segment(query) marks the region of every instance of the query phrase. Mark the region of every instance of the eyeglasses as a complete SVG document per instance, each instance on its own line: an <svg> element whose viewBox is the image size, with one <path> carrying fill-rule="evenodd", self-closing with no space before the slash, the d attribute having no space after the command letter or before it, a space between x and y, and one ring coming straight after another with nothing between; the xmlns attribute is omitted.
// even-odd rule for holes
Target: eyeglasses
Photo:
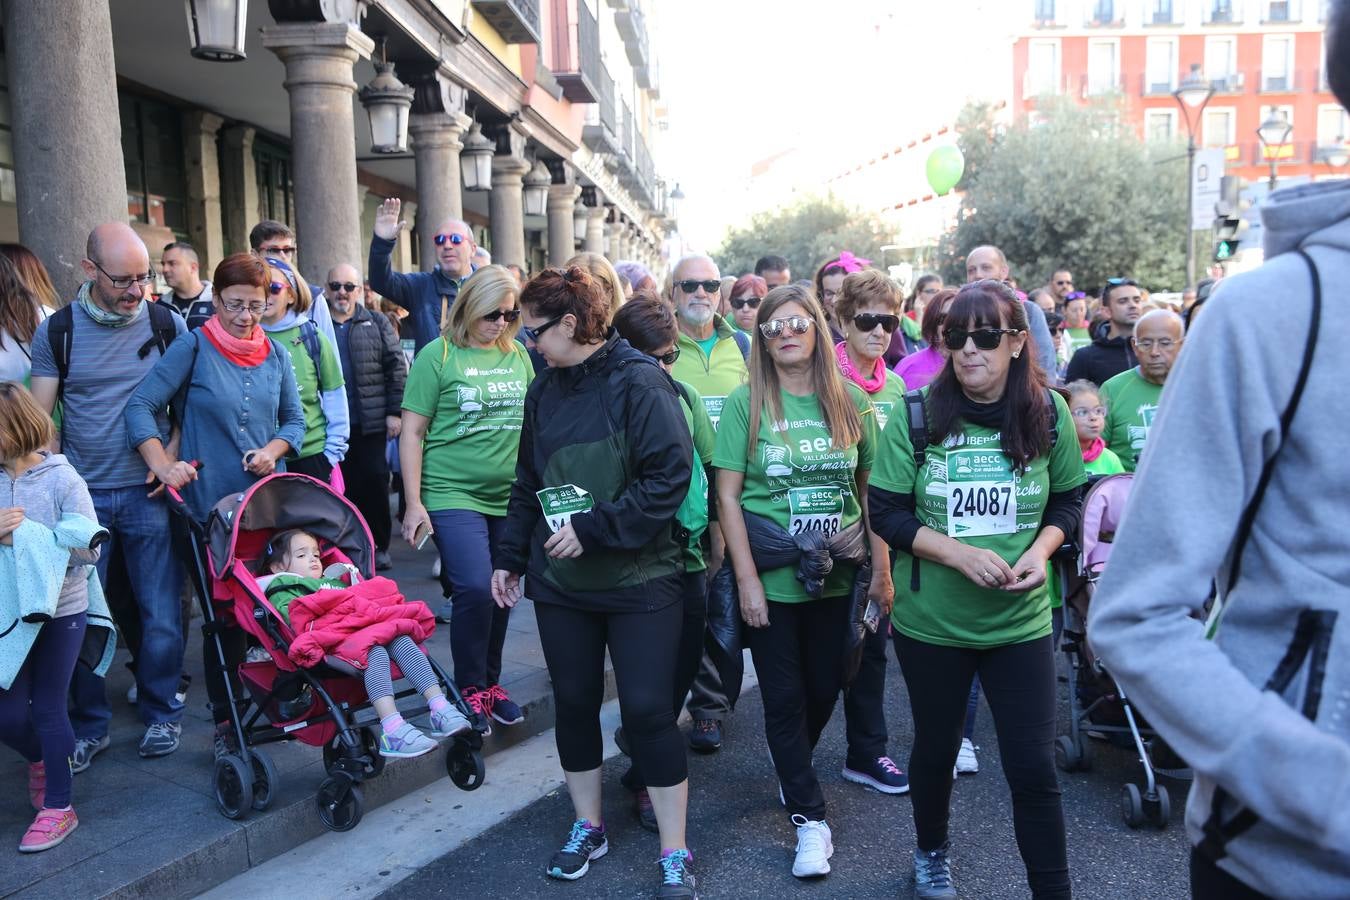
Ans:
<svg viewBox="0 0 1350 900"><path fill-rule="evenodd" d="M729 301L731 307L736 310L739 310L747 307L753 310L758 308L763 298L751 296L750 297L734 298Z"/></svg>
<svg viewBox="0 0 1350 900"><path fill-rule="evenodd" d="M1166 352L1174 348L1179 342L1172 339L1146 339L1142 340L1134 340L1134 344L1137 349L1147 352L1152 351L1155 347L1159 350Z"/></svg>
<svg viewBox="0 0 1350 900"><path fill-rule="evenodd" d="M266 303L248 303L242 300L229 300L221 299L222 308L231 313L236 313L247 310L248 313L255 316L260 316L265 310Z"/></svg>
<svg viewBox="0 0 1350 900"><path fill-rule="evenodd" d="M358 288L357 284L349 282L328 282L328 287L334 294L340 291L344 291L348 293L352 293Z"/></svg>
<svg viewBox="0 0 1350 900"><path fill-rule="evenodd" d="M884 314L855 314L852 319L854 325L859 331L864 333L873 331L880 324L886 334L892 334L899 325L899 316Z"/></svg>
<svg viewBox="0 0 1350 900"><path fill-rule="evenodd" d="M458 246L464 243L467 239L465 236L457 233L449 234L442 233L434 235L434 242L437 246L441 246L448 242L453 246Z"/></svg>
<svg viewBox="0 0 1350 900"><path fill-rule="evenodd" d="M713 294L720 291L721 283L719 280L700 280L686 279L675 282L684 294L692 294L696 293L700 286L709 294Z"/></svg>
<svg viewBox="0 0 1350 900"><path fill-rule="evenodd" d="M497 309L481 317L484 321L495 322L503 319L508 323L514 323L520 316L520 309L503 310Z"/></svg>
<svg viewBox="0 0 1350 900"><path fill-rule="evenodd" d="M790 316L790 317L770 320L759 325L760 333L767 339L774 339L783 335L785 330L794 335L801 335L806 333L814 323L809 319L803 316Z"/></svg>
<svg viewBox="0 0 1350 900"><path fill-rule="evenodd" d="M1054 283L1055 286L1067 286L1071 287L1073 284L1073 280L1056 280Z"/></svg>
<svg viewBox="0 0 1350 900"><path fill-rule="evenodd" d="M547 331L559 323L563 317L559 316L542 324L536 328L532 328L522 325L521 330L521 335L526 339L537 344L541 336Z"/></svg>
<svg viewBox="0 0 1350 900"><path fill-rule="evenodd" d="M1086 299L1086 293L1079 291L1072 291L1065 295L1065 302L1078 299Z"/></svg>
<svg viewBox="0 0 1350 900"><path fill-rule="evenodd" d="M134 285L148 285L156 278L153 269L146 274L122 276L114 276L109 273L96 261L91 259L90 260L116 290L124 290Z"/></svg>
<svg viewBox="0 0 1350 900"><path fill-rule="evenodd" d="M942 288L940 287L928 286L919 291L919 294L928 296L935 295L941 292Z"/></svg>
<svg viewBox="0 0 1350 900"><path fill-rule="evenodd" d="M276 246L272 247L264 246L259 247L259 252L267 254L272 254L288 256L293 256L298 248L295 245L289 246Z"/></svg>
<svg viewBox="0 0 1350 900"><path fill-rule="evenodd" d="M653 358L667 366L673 365L679 358L681 350L677 345L668 352L664 354L658 355L653 354Z"/></svg>
<svg viewBox="0 0 1350 900"><path fill-rule="evenodd" d="M280 294L290 285L273 281L269 283L268 287L269 293L275 296Z"/></svg>
<svg viewBox="0 0 1350 900"><path fill-rule="evenodd" d="M1094 407L1077 407L1071 410L1073 417L1080 419L1087 419L1097 417L1105 417L1107 414L1107 409L1101 405Z"/></svg>
<svg viewBox="0 0 1350 900"><path fill-rule="evenodd" d="M987 328L971 330L954 328L946 330L944 337L946 347L951 351L955 352L964 349L968 339L973 340L976 347L981 350L992 350L998 347L1002 340L1003 335L1014 335L1022 333L1015 329L1003 329Z"/></svg>

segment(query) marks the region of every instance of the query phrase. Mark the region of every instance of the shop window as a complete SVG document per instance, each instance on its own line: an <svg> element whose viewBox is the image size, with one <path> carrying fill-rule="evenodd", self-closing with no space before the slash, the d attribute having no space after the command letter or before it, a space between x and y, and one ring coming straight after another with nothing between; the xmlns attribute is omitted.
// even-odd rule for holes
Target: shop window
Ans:
<svg viewBox="0 0 1350 900"><path fill-rule="evenodd" d="M119 102L129 218L134 222L170 229L180 240L187 238L186 203L186 169L179 110L158 101L119 91Z"/></svg>

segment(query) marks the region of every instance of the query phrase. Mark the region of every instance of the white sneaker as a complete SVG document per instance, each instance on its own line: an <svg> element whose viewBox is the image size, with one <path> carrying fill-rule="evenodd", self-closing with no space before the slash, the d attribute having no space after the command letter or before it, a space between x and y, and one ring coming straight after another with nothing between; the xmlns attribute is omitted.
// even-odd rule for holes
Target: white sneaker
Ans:
<svg viewBox="0 0 1350 900"><path fill-rule="evenodd" d="M796 853L792 871L794 876L801 878L824 876L830 872L829 860L833 853L832 836L829 826L823 821L814 821L795 813L790 819L797 828L797 839Z"/></svg>
<svg viewBox="0 0 1350 900"><path fill-rule="evenodd" d="M961 774L974 774L979 772L979 766L975 747L969 738L963 738L956 762L955 772Z"/></svg>

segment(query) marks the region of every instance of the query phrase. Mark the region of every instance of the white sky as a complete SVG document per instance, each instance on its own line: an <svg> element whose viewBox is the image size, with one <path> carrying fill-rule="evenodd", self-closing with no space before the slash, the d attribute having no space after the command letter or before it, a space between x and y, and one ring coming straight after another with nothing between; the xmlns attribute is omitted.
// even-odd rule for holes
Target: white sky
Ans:
<svg viewBox="0 0 1350 900"><path fill-rule="evenodd" d="M1017 0L696 0L661 0L657 30L652 36L659 57L662 98L670 107L669 126L660 145L658 168L687 194L680 213L681 230L692 248L711 249L719 243L728 226L738 224L748 210L730 208L754 162L793 147L828 160L830 174L953 119L967 98L1010 98L1012 34L1029 17L1029 3Z"/></svg>

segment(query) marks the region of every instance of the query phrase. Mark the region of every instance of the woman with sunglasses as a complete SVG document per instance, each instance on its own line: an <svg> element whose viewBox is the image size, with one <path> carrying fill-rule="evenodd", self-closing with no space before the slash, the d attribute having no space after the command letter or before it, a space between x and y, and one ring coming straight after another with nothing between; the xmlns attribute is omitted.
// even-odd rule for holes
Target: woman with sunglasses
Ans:
<svg viewBox="0 0 1350 900"><path fill-rule="evenodd" d="M924 310L921 326L922 338L927 345L924 349L903 358L893 369L910 391L927 386L946 365L947 356L943 351L941 330L946 311L956 296L956 291L949 288L940 291L929 301Z"/></svg>
<svg viewBox="0 0 1350 900"><path fill-rule="evenodd" d="M308 284L287 262L269 256L265 261L268 268L268 299L260 322L262 330L289 355L305 417L306 431L302 444L287 461L287 471L308 475L325 482L332 480L334 468L346 454L350 430L345 383L338 354L330 340L307 318L301 318L311 307L312 293Z"/></svg>
<svg viewBox="0 0 1350 900"><path fill-rule="evenodd" d="M753 333L760 303L769 290L766 282L762 277L751 274L745 274L736 279L731 288L728 304L730 312L727 321L738 331L748 334Z"/></svg>
<svg viewBox="0 0 1350 900"><path fill-rule="evenodd" d="M677 391L669 376L610 329L610 306L603 288L579 267L546 269L527 284L521 294L523 330L549 365L529 388L503 538L493 548L492 594L499 607L512 607L522 599L522 576L526 576L554 694L559 757L576 816L567 838L545 869L548 876L572 881L586 875L590 862L609 852L601 802L602 737L600 723L606 649L612 661L627 742L647 784L662 843L660 898L693 898L694 882L685 836L688 789L686 752L672 706L684 614L684 544L675 518L689 490L693 448Z"/></svg>
<svg viewBox="0 0 1350 900"><path fill-rule="evenodd" d="M869 496L875 529L895 551L894 643L908 691L915 732L909 768L917 844L914 859L917 898L954 897L948 838L950 799L966 703L973 677L978 674L995 722L1004 769L1012 793L1014 829L1034 898L1070 897L1064 820L1052 749L1056 734L1056 687L1050 603L1046 586L1047 560L1077 526L1085 477L1072 417L1061 395L1048 389L1029 349L1025 307L1001 281L985 280L963 286L947 313L942 336L950 358L938 377L919 394L925 410L922 446L916 448L911 428L898 423L883 434Z"/></svg>
<svg viewBox="0 0 1350 900"><path fill-rule="evenodd" d="M451 604L450 641L457 685L474 711L507 726L520 723L525 715L498 682L510 610L493 605L491 591L491 555L502 534L519 443L525 393L535 373L525 348L514 339L519 328L518 286L512 274L501 265L484 266L465 282L441 336L418 352L405 385L399 453L407 505L401 528L406 541L417 545L428 527L441 560L440 579Z"/></svg>
<svg viewBox="0 0 1350 900"><path fill-rule="evenodd" d="M812 752L842 690L850 608L858 568L854 563L837 559L818 593L808 593L794 565L761 569L757 564L746 515L791 535L814 531L828 538L855 532L875 559L886 559L886 546L872 537L866 526L865 492L878 432L874 410L866 392L841 378L823 312L809 288L789 285L771 289L760 305L750 363L750 382L731 391L723 410L714 451L719 518L764 702L765 734L780 784L782 801L798 835L793 873L797 878L827 875L833 848L824 797L812 763ZM891 591L885 565L877 566L866 593L884 610L890 610Z"/></svg>

